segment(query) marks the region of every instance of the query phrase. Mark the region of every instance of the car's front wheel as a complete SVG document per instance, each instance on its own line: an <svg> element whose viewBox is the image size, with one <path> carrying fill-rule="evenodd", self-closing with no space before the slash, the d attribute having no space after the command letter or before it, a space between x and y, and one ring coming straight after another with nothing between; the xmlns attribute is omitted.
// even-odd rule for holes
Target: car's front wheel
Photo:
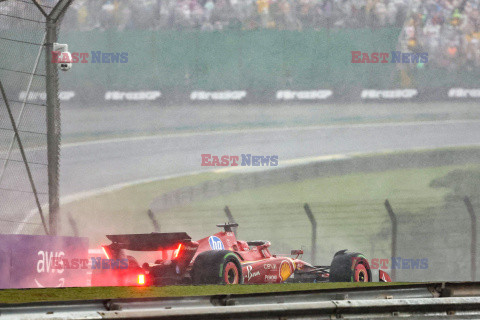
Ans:
<svg viewBox="0 0 480 320"><path fill-rule="evenodd" d="M348 253L344 250L336 253L332 261L330 268L329 282L372 282L372 277L370 267L368 262L364 255L360 253Z"/></svg>

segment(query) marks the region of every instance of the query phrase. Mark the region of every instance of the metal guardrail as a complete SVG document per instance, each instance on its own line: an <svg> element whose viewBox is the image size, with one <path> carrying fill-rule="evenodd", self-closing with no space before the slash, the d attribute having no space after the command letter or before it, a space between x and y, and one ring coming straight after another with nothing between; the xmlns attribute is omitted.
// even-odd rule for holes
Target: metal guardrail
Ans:
<svg viewBox="0 0 480 320"><path fill-rule="evenodd" d="M423 318L438 319L442 318L457 319L480 319L480 283L431 283L399 286L355 288L275 293L239 295L226 295L172 298L124 299L36 303L13 305L0 305L0 320L21 319L189 319L253 319L257 318L268 319L324 319L353 318L360 319L383 318Z"/></svg>

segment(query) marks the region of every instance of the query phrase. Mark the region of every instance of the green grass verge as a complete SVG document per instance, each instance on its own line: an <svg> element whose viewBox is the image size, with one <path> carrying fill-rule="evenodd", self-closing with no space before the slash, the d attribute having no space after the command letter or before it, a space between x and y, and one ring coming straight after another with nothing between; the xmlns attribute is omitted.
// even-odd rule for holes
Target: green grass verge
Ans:
<svg viewBox="0 0 480 320"><path fill-rule="evenodd" d="M233 294L243 294L296 291L305 290L319 290L362 287L398 285L403 285L408 283L375 283L319 283L297 284L279 284L257 285L236 285L182 286L150 287L96 287L74 288L54 288L32 289L12 289L0 290L0 304L6 304L51 301L90 300L99 299L134 298L167 297L194 296L210 295Z"/></svg>

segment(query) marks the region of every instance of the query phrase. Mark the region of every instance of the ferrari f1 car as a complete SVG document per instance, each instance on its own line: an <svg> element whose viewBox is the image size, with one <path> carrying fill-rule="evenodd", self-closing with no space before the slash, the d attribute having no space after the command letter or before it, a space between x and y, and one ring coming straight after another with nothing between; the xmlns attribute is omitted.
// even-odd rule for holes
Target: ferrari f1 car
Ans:
<svg viewBox="0 0 480 320"><path fill-rule="evenodd" d="M107 235L112 244L102 246L107 258L102 263L92 267L92 286L98 286L200 284L254 284L294 282L372 282L372 274L368 261L362 254L341 250L335 254L330 266L314 266L300 259L303 250L293 250L290 256L272 254L269 249L270 241L238 241L232 229L239 224L216 225L224 230L194 242L187 233L164 233ZM127 252L135 253L152 262L146 262L140 265L136 257L127 254ZM387 282L391 281L387 273L380 270L379 281Z"/></svg>

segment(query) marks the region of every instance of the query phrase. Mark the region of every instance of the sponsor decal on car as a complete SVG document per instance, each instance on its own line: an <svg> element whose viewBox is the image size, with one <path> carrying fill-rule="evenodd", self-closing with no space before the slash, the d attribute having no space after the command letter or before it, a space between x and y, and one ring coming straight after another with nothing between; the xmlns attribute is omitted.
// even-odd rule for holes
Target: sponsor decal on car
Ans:
<svg viewBox="0 0 480 320"><path fill-rule="evenodd" d="M275 281L277 280L277 276L275 275L265 275L265 281Z"/></svg>
<svg viewBox="0 0 480 320"><path fill-rule="evenodd" d="M258 271L252 272L253 267L250 265L246 267L247 273L247 274L243 277L247 279L247 281L250 281L252 278L260 275L260 271Z"/></svg>
<svg viewBox="0 0 480 320"><path fill-rule="evenodd" d="M224 246L223 243L220 238L219 238L215 236L210 236L208 241L209 241L210 248L213 250L224 250Z"/></svg>
<svg viewBox="0 0 480 320"><path fill-rule="evenodd" d="M282 281L286 281L291 275L293 272L292 268L289 261L287 260L283 260L280 265L279 275L282 280Z"/></svg>
<svg viewBox="0 0 480 320"><path fill-rule="evenodd" d="M277 265L275 264L266 263L265 265L264 263L264 269L269 270L275 270L277 269Z"/></svg>

